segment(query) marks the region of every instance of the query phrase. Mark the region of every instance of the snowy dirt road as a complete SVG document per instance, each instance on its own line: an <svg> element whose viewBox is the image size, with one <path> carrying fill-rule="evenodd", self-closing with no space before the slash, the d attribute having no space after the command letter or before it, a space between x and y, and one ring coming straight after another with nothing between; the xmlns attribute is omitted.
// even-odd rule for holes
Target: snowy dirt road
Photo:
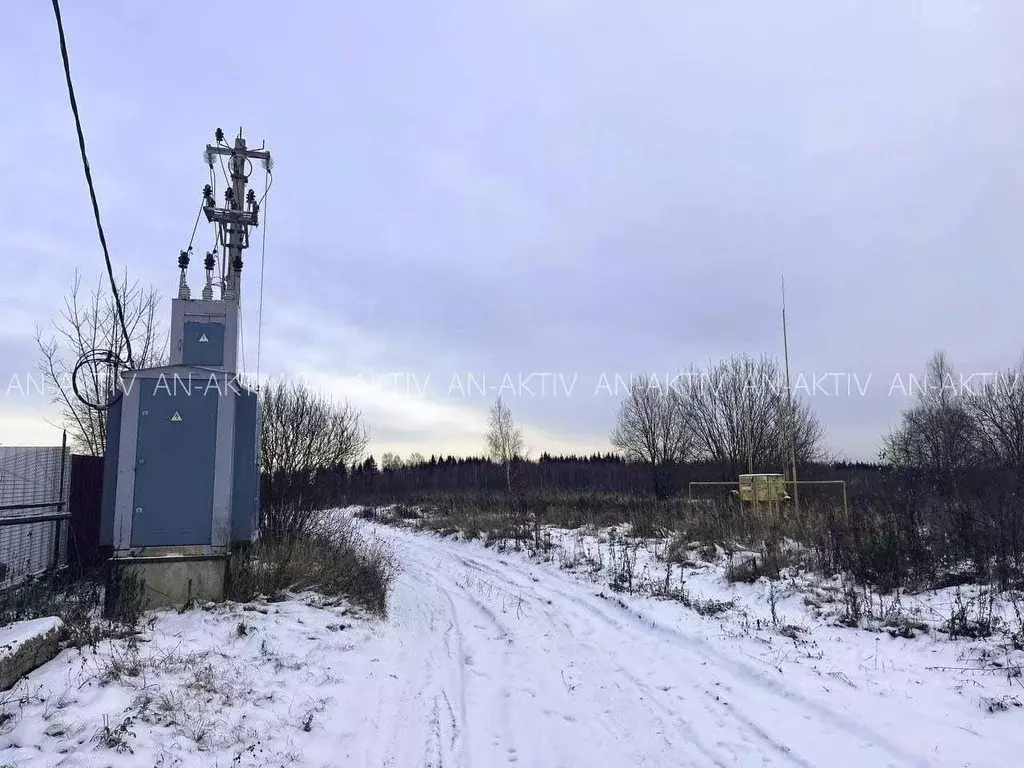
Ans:
<svg viewBox="0 0 1024 768"><path fill-rule="evenodd" d="M364 766L494 766L512 763L530 766L896 766L996 765L991 742L982 747L983 737L900 694L886 698L807 673L792 678L709 637L709 623L693 614L693 626L663 626L598 588L516 556L458 542L385 528L380 533L392 541L404 569L392 596L387 640L378 651L380 677L370 699L360 703L370 731L360 734Z"/></svg>
<svg viewBox="0 0 1024 768"><path fill-rule="evenodd" d="M822 768L904 766L991 768L1019 765L1024 750L1023 707L993 711L978 703L998 694L1017 696L1020 679L974 671L952 673L966 645L930 635L910 640L817 622L786 636L775 625L733 609L707 619L676 601L622 597L598 584L519 554L401 529L370 525L365 529L388 541L400 566L384 620L309 592L279 600L205 605L205 609L149 615L137 635L65 651L0 696L0 764L24 768L131 768L144 765L193 768L340 768L488 768L494 766L625 768L629 766L814 766Z"/></svg>

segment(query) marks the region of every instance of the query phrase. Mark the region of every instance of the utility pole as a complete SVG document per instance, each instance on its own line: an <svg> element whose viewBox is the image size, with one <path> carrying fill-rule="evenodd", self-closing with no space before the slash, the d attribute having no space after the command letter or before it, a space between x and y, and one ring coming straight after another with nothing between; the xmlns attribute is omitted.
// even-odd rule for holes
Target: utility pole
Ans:
<svg viewBox="0 0 1024 768"><path fill-rule="evenodd" d="M793 399L790 381L790 371L788 351L788 340L786 318L785 283L783 275L782 280L782 319L787 399L787 427L791 465L791 473L793 484L794 509L799 514L799 497L796 466L795 439L795 414L793 406Z"/></svg>
<svg viewBox="0 0 1024 768"><path fill-rule="evenodd" d="M204 210L207 220L220 226L221 242L226 244L227 252L221 264L221 275L222 301L240 302L240 280L243 263L242 252L249 244L249 228L259 225L259 206L253 190L245 191L248 180L247 164L251 167L251 159L260 159L268 166L271 162L270 152L264 149L248 149L240 130L232 148L225 142L223 131L218 128L215 135L217 141L216 145L207 145L205 158L212 170L216 156L227 156L230 173L230 185L225 191L225 207L217 207L209 184L204 191Z"/></svg>

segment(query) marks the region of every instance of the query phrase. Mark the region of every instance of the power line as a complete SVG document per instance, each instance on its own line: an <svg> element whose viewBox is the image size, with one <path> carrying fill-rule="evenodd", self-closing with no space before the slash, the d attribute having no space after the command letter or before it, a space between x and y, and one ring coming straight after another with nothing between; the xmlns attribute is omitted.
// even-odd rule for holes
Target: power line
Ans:
<svg viewBox="0 0 1024 768"><path fill-rule="evenodd" d="M265 258L265 246L267 223L267 212L264 206L263 215L263 225L261 231L261 246L260 281L257 338L256 367L256 387L259 388L259 381L261 358L261 349L263 313L264 280ZM265 178L265 191L261 201L261 205L266 198L273 181L272 172L268 166Z"/></svg>
<svg viewBox="0 0 1024 768"><path fill-rule="evenodd" d="M74 91L65 36L60 11L59 0L52 0L59 36L60 46L70 103L75 121L81 157L89 191L96 225L104 256L107 273L117 312L118 318L125 341L129 368L134 368L130 336L127 329L123 308L113 273L107 244L101 221L99 208L85 146L85 141Z"/></svg>
<svg viewBox="0 0 1024 768"><path fill-rule="evenodd" d="M190 239L187 251L191 253L195 237L198 227L199 222L203 212L203 203L201 202L200 206L194 225Z"/></svg>

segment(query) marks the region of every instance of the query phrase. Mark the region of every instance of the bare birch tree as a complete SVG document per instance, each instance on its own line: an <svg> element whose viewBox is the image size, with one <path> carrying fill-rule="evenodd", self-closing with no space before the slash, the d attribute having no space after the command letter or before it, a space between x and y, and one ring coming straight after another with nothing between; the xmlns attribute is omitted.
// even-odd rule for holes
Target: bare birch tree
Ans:
<svg viewBox="0 0 1024 768"><path fill-rule="evenodd" d="M114 299L103 279L86 295L80 273L76 272L59 317L53 321L51 334L47 338L41 328L36 330L36 341L40 354L38 366L47 387L53 394L53 402L59 405L62 424L67 431L74 451L91 455L103 455L106 447L106 413L90 407L75 395L72 385L72 373L79 360L86 358L77 376L79 390L85 399L94 404L106 404L114 395L119 383L117 377L121 369L95 356L85 357L96 351L109 350L115 359L126 360L126 344L117 315ZM118 286L136 368L155 367L166 360L166 336L161 332L156 316L160 298L155 289L143 287L138 281L129 283L126 275Z"/></svg>
<svg viewBox="0 0 1024 768"><path fill-rule="evenodd" d="M612 443L628 461L644 464L649 467L656 497L663 498L672 492L671 477L675 467L689 457L692 447L691 433L681 398L675 389L661 385L655 377L639 376L631 381L628 392L619 407L615 425L610 437Z"/></svg>
<svg viewBox="0 0 1024 768"><path fill-rule="evenodd" d="M515 464L518 460L525 458L524 440L522 430L515 422L510 410L500 396L490 409L488 420L488 429L486 437L488 457L503 468L506 479L506 486L509 494L514 494Z"/></svg>

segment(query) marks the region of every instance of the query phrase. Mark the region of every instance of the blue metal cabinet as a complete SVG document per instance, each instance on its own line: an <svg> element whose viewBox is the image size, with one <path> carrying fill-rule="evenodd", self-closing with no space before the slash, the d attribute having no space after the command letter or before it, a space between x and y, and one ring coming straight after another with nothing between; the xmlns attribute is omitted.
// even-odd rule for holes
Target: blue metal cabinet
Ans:
<svg viewBox="0 0 1024 768"><path fill-rule="evenodd" d="M185 322L184 327L182 357L182 363L186 365L205 366L220 366L224 364L225 327L222 323L204 322Z"/></svg>
<svg viewBox="0 0 1024 768"><path fill-rule="evenodd" d="M140 390L131 546L205 545L211 543L217 413L219 397L217 388L207 390L199 383L192 386L155 386L147 380Z"/></svg>

